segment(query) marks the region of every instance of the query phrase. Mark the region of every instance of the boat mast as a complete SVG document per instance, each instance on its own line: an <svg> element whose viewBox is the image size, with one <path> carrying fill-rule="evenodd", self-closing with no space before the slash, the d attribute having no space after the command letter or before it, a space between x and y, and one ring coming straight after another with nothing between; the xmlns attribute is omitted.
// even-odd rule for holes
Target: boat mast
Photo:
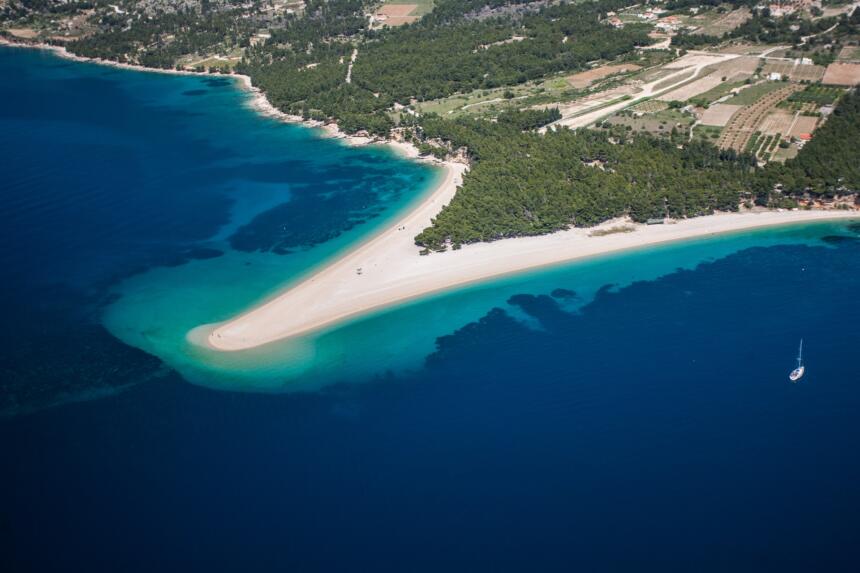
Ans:
<svg viewBox="0 0 860 573"><path fill-rule="evenodd" d="M802 364L802 355L803 339L801 339L800 343L798 359L798 369Z"/></svg>

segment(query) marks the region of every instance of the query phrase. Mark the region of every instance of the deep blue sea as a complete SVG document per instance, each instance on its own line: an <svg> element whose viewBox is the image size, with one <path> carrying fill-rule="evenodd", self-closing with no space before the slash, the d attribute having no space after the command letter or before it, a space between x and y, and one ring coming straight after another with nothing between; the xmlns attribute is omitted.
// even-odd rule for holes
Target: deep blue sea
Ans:
<svg viewBox="0 0 860 573"><path fill-rule="evenodd" d="M0 571L658 571L860 571L860 358L860 225L817 224L730 235L622 254L507 278L417 301L257 353L218 356L195 349L184 337L190 329L250 307L378 229L430 189L440 173L378 147L350 148L310 130L257 116L232 80L141 73L65 61L43 52L0 48L0 202L0 412ZM801 336L808 374L796 385L788 381Z"/></svg>

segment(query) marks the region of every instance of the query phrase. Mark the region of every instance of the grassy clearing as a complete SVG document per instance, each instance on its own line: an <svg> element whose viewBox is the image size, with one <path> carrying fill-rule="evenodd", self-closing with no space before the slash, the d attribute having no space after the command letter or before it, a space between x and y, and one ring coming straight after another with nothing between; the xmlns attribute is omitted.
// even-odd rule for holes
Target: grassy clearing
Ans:
<svg viewBox="0 0 860 573"><path fill-rule="evenodd" d="M707 141L715 144L721 134L723 128L714 126L697 125L693 131L693 139L696 141Z"/></svg>
<svg viewBox="0 0 860 573"><path fill-rule="evenodd" d="M738 94L723 103L735 105L749 105L753 104L767 94L783 88L787 85L782 82L766 81L751 86L742 90Z"/></svg>
<svg viewBox="0 0 860 573"><path fill-rule="evenodd" d="M735 82L730 82L726 81L715 87L692 98L688 101L697 105L709 105L719 99L731 93L731 90L743 86L745 82L741 81ZM724 103L734 103L733 99L732 101L727 101Z"/></svg>
<svg viewBox="0 0 860 573"><path fill-rule="evenodd" d="M620 111L606 119L610 124L628 126L632 132L646 132L656 135L669 135L673 128L682 133L686 133L694 122L692 117L676 109L666 109L637 117L629 110Z"/></svg>

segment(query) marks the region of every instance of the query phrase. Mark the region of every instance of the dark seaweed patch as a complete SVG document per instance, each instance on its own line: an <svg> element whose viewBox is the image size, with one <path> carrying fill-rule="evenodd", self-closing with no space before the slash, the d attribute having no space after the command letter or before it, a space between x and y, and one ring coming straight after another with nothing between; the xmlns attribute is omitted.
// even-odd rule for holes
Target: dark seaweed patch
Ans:
<svg viewBox="0 0 860 573"><path fill-rule="evenodd" d="M570 299L577 298L577 293L572 290L561 288L555 288L551 293L551 297L558 299Z"/></svg>
<svg viewBox="0 0 860 573"><path fill-rule="evenodd" d="M828 244L835 245L847 243L853 243L860 242L860 238L851 236L837 235L829 235L821 238L822 241Z"/></svg>

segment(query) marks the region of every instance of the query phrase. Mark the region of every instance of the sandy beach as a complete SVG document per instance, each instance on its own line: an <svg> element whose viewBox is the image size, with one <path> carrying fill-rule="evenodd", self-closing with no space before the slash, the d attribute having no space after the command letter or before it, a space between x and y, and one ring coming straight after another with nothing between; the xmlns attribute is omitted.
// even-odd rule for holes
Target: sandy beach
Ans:
<svg viewBox="0 0 860 573"><path fill-rule="evenodd" d="M671 242L759 228L818 221L860 219L858 211L773 211L718 214L658 225L640 225L618 220L608 222L596 228L568 230L544 236L517 238L465 246L459 250L421 256L412 239L453 196L466 166L448 164L444 182L416 208L375 237L284 293L248 312L221 324L206 326L208 344L214 349L228 351L248 349L281 339L307 333L364 313L432 293L504 275L596 256ZM633 227L633 231L591 236L595 229L605 230L623 225ZM198 331L194 339L201 340Z"/></svg>

